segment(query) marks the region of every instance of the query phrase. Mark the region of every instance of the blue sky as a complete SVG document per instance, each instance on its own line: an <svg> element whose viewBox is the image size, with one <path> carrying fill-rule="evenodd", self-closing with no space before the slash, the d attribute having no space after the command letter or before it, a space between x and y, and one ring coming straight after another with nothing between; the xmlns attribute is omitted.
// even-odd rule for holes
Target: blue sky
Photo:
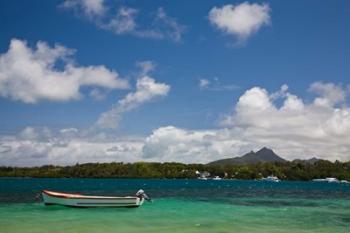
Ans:
<svg viewBox="0 0 350 233"><path fill-rule="evenodd" d="M37 42L42 41L52 50L56 44L75 51L69 58L76 68L103 65L108 72L118 72L118 79L128 82L128 88L118 86L114 88L107 87L96 80L94 85L78 86L80 97L49 97L42 95L30 103L21 97L16 99L18 90L9 84L18 77L15 72L7 74L4 67L0 71L0 133L5 138L11 136L19 140L21 132L29 127L34 130L46 128L52 131L55 138L61 138L55 132L68 128L86 130L92 127L104 112L108 112L128 94L137 92L136 83L145 75L151 78L155 85L165 85L160 93L146 97L127 110L116 107L119 119L117 127L95 131L94 135L105 132L120 138L132 137L141 138L140 147L143 153L148 147L147 143L157 131L169 126L183 130L185 134L230 131L231 139L239 138L238 130L255 127L260 132L254 131L241 142L234 143L227 149L207 151L193 161L185 156L198 150L202 154L203 147L198 148L190 147L178 152L172 157L155 157L142 155L132 159L120 154L110 159L121 160L169 160L189 162L200 162L222 157L229 157L262 146L271 146L286 157L315 156L346 160L350 158L341 155L349 151L347 144L339 141L325 147L330 156L316 149L315 141L301 146L302 135L285 135L285 140L295 140L294 146L285 147L279 146L281 142L274 139L265 142L255 137L263 132L282 130L266 128L267 123L262 126L251 122L238 121L241 108L237 109L239 98L255 87L266 92L275 109L280 110L288 97L292 94L303 100L303 104L310 107L320 97L331 103L319 116L328 111L335 113L321 119L332 120L338 109L345 112L340 120L335 122L335 128L339 128L340 122L348 128L348 100L350 69L350 1L204 1L198 2L174 1L96 1L88 12L84 1L26 1L6 0L0 2L0 53L3 58L8 53L11 40L17 39L34 52ZM243 20L237 23L232 17L243 3L250 11L255 5L260 12L244 12L237 17ZM57 160L25 160L18 165L53 163ZM137 63L146 61L155 67L145 74ZM322 129L327 137L347 135L349 131L335 133L331 130ZM60 60L51 69L63 73L65 61ZM117 17L121 9L128 10L129 21ZM4 164L13 164L13 154L9 153L2 160ZM98 99L91 97L91 91L96 88L103 95ZM216 8L220 18L211 18L210 13ZM93 139L85 134L76 138L89 141ZM114 18L118 20L118 28L110 24ZM297 128L303 128L306 121L301 120ZM132 30L126 24L132 22L136 24ZM302 112L299 117L307 117L310 112ZM11 141L12 149L20 159L20 152L15 150ZM279 90L283 84L288 85L288 90ZM248 20L253 20L255 25L245 25ZM291 125L285 124L283 129L290 130ZM230 124L224 121L228 118L234 118ZM224 15L224 6L228 8L228 15ZM1 75L7 75L5 81L1 81ZM40 138L30 139L39 144ZM206 80L201 88L200 81ZM272 96L278 92L278 99ZM274 119L275 115L264 117ZM198 143L205 141L202 136ZM252 30L244 35L244 30ZM93 157L92 161L101 159ZM8 140L1 145L9 144Z"/></svg>

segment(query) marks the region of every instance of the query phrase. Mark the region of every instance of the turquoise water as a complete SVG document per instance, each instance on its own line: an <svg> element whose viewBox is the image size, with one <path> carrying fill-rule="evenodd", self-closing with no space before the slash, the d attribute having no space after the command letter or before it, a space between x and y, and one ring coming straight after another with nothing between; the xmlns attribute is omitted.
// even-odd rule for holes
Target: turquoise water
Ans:
<svg viewBox="0 0 350 233"><path fill-rule="evenodd" d="M306 182L290 182L272 183L256 181L230 181L176 180L129 180L107 179L9 179L0 179L0 232L64 232L68 233L85 232L124 232L128 233L157 232L221 232L245 232L249 233L262 232L280 233L285 232L327 232L331 233L344 232L349 232L350 226L350 185ZM65 191L79 192L89 194L118 194L125 195L134 194L139 188L143 188L154 199L154 203L145 203L142 207L133 209L105 208L80 209L57 206L44 206L37 194L44 188Z"/></svg>

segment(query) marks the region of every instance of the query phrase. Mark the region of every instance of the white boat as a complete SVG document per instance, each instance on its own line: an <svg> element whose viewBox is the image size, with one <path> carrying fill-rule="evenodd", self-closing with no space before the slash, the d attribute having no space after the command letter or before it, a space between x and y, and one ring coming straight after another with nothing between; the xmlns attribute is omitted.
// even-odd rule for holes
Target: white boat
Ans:
<svg viewBox="0 0 350 233"><path fill-rule="evenodd" d="M322 182L335 183L339 183L340 181L336 178L330 177L328 177L324 179L313 179L314 182Z"/></svg>
<svg viewBox="0 0 350 233"><path fill-rule="evenodd" d="M260 180L265 181L276 182L280 182L280 179L278 177L274 176L270 175L272 176L265 177L267 178L263 178Z"/></svg>
<svg viewBox="0 0 350 233"><path fill-rule="evenodd" d="M221 180L222 178L218 176L213 177L215 178L211 178L214 180Z"/></svg>
<svg viewBox="0 0 350 233"><path fill-rule="evenodd" d="M150 200L143 190L140 190L133 196L118 197L114 196L92 196L77 194L73 194L65 193L43 190L42 193L43 200L45 205L61 205L73 207L138 207L142 205L145 200Z"/></svg>
<svg viewBox="0 0 350 233"><path fill-rule="evenodd" d="M198 174L198 179L205 180L207 180L209 178L210 174L209 172L205 171L201 172L197 170L196 173L197 176Z"/></svg>

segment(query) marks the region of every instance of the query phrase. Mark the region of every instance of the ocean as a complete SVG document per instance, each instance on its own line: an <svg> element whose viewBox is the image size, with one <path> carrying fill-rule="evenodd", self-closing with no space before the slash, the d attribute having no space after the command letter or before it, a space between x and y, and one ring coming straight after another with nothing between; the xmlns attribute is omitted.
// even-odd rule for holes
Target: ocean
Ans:
<svg viewBox="0 0 350 233"><path fill-rule="evenodd" d="M187 233L233 233L334 233L350 233L350 184L310 182L284 182L276 183L257 181L229 180L193 180L145 179L43 179L21 178L0 178L0 232L13 233L48 233L86 233L90 232L97 233L156 233L160 232L169 233L176 232ZM39 194L41 189L97 195L133 195L140 189L144 189L146 193L154 199L153 203L146 203L138 208L73 208L58 206L44 206Z"/></svg>

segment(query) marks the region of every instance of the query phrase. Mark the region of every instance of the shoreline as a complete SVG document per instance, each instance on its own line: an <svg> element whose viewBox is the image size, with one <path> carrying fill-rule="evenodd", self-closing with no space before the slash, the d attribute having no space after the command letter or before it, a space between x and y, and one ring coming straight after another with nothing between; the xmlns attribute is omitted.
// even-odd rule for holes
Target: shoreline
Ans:
<svg viewBox="0 0 350 233"><path fill-rule="evenodd" d="M220 182L235 181L240 182L244 181L257 182L270 184L279 183L284 183L288 182L293 183L293 182L297 183L310 183L331 184L349 184L350 186L350 181L349 183L343 182L337 181L339 182L316 181L310 180L281 180L278 182L267 181L263 180L249 179L225 179L223 178L219 180L212 179L202 180L204 179L192 178L149 178L145 177L141 178L137 177L127 177L129 178L123 177L13 177L7 176L9 177L2 176L4 177L0 177L0 181L2 179L36 179L41 180L46 179L50 180L51 179L74 180L78 179L87 180L152 180L156 181L169 180L183 181L188 180L188 181L209 182Z"/></svg>

